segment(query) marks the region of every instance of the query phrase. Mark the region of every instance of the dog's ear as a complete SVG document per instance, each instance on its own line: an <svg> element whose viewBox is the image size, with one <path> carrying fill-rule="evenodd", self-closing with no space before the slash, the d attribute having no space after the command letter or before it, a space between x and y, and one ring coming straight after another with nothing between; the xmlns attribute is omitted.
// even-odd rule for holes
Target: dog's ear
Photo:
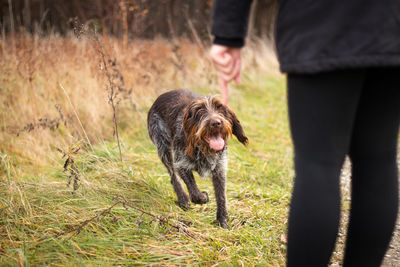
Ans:
<svg viewBox="0 0 400 267"><path fill-rule="evenodd" d="M227 113L227 117L230 122L231 122L232 128L232 132L243 145L247 146L248 142L248 139L245 134L243 128L240 123L236 115L229 107L225 106Z"/></svg>
<svg viewBox="0 0 400 267"><path fill-rule="evenodd" d="M184 111L183 115L182 124L183 129L185 136L186 147L184 153L190 157L193 158L194 151L196 147L196 133L198 129L198 126L196 122L195 123L193 105L189 105Z"/></svg>

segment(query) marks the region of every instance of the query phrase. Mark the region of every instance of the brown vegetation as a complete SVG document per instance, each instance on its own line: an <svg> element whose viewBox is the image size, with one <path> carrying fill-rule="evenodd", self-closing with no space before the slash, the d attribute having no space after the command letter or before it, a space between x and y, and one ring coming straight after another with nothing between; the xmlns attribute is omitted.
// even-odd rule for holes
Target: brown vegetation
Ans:
<svg viewBox="0 0 400 267"><path fill-rule="evenodd" d="M203 40L210 40L209 27L213 0L132 0L89 0L83 1L35 0L0 0L0 28L8 32L24 30L31 32L52 32L67 33L72 27L71 18L76 18L85 23L90 22L94 23L103 34L123 38L153 38L157 36L168 38L186 37L195 40L198 36ZM272 36L277 9L277 0L254 0L252 19L250 25L250 36Z"/></svg>
<svg viewBox="0 0 400 267"><path fill-rule="evenodd" d="M164 90L185 87L194 89L209 88L216 90L214 73L205 49L184 39L177 39L171 43L161 39L153 41L131 41L125 50L120 42L112 38L105 40L85 35L79 39L71 35L67 38L52 35L42 39L35 35L22 34L17 36L4 38L0 43L0 71L1 91L0 100L2 104L0 110L1 131L0 136L1 150L20 156L22 160L39 164L53 155L49 151L55 151L54 147L65 147L80 140L85 141L84 146L88 146L101 140L113 138L113 110L107 103L110 99L110 90L114 89L113 102L118 103L119 121L120 127L134 129L137 124L145 123L147 109L157 94ZM253 49L248 51L246 59L251 66L270 66L272 55L267 46L261 45L256 57Z"/></svg>
<svg viewBox="0 0 400 267"><path fill-rule="evenodd" d="M120 126L135 128L135 124L144 123L145 109L156 94L162 90L193 84L199 87L208 86L213 79L209 71L210 63L204 58L204 52L198 47L184 40L180 40L172 44L163 40L131 42L125 51L116 39L98 40L84 37L80 39L72 36L65 38L54 35L43 38L26 34L13 37L8 37L0 42L0 71L1 91L0 100L2 104L0 112L1 130L0 134L1 150L18 155L23 159L39 164L49 155L49 151L55 151L52 147L64 147L79 140L84 140L87 146L94 142L112 137L112 108L106 103L110 98L110 89L114 90L113 95L114 101L119 102Z"/></svg>

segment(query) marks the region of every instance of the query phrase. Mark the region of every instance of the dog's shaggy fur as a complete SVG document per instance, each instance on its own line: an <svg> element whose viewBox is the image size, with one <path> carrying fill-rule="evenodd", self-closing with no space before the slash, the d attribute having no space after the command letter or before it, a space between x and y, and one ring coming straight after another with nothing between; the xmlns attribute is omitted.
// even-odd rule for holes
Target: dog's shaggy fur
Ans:
<svg viewBox="0 0 400 267"><path fill-rule="evenodd" d="M213 183L217 205L217 220L223 228L228 228L228 216L226 206L226 192L227 148L227 138L234 134L240 142L246 145L248 140L239 121L233 111L231 110L218 99L214 97L203 97L187 90L175 90L160 95L154 103L148 114L148 131L151 139L157 148L159 157L169 172L172 184L177 196L179 206L186 210L190 205L189 197L185 192L179 178L185 182L188 190L191 202L198 204L203 204L209 201L208 193L199 191L192 172L197 171L202 177L211 175Z"/></svg>

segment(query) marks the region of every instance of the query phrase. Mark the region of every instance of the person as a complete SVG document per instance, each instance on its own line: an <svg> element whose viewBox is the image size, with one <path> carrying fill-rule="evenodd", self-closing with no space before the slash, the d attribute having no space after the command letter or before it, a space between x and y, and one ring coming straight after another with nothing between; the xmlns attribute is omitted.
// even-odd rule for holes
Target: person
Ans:
<svg viewBox="0 0 400 267"><path fill-rule="evenodd" d="M275 37L276 47L281 71L287 74L287 91L290 129L294 148L295 177L289 212L286 266L327 266L334 248L340 219L340 173L346 154L350 158L352 165L350 219L347 232L343 266L379 266L382 262L393 232L398 212L398 172L396 158L399 134L400 114L400 0L311 1L281 0L279 4ZM240 82L241 70L241 49L244 45L252 0L214 0L211 31L215 38L210 50L210 56L218 73L224 102L228 103L228 83L232 81Z"/></svg>

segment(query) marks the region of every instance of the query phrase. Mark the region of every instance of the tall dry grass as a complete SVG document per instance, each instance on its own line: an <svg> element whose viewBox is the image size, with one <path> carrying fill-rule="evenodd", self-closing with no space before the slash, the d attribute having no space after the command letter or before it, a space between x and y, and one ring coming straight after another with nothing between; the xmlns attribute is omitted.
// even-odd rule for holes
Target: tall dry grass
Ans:
<svg viewBox="0 0 400 267"><path fill-rule="evenodd" d="M71 34L65 38L54 34L43 37L37 35L21 34L17 36L4 36L0 43L0 81L1 85L0 104L0 150L3 155L8 155L12 165L24 163L33 170L54 160L58 148L64 148L80 140L90 149L91 144L113 138L112 109L108 102L109 75L118 86L117 99L118 124L122 131L133 130L140 124L145 123L146 111L157 94L169 89L184 87L218 94L215 75L204 45L195 44L183 39L168 41L160 39L150 41L140 40L132 40L125 49L119 40L112 38L102 39L98 37L94 38L85 36L78 38ZM260 43L247 50L244 56L245 66L253 71L255 66L262 71L276 72L276 62L269 46ZM106 72L104 64L109 66Z"/></svg>

